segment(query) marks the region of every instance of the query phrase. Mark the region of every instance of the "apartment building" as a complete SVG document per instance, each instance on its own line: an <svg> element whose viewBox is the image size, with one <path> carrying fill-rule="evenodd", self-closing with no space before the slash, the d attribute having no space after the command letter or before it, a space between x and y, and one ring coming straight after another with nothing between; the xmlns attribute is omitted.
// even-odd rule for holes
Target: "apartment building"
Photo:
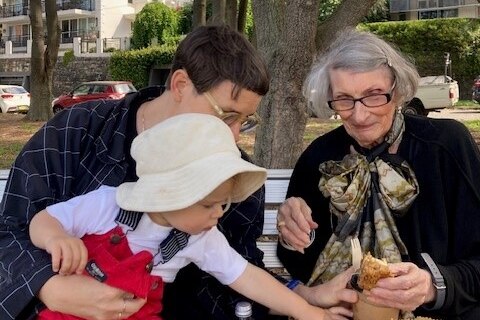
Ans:
<svg viewBox="0 0 480 320"><path fill-rule="evenodd" d="M60 55L64 51L74 48L74 39L81 39L80 51L85 52L103 52L112 49L128 49L131 33L131 27L136 15L149 0L57 0L58 16L61 28L61 34ZM31 40L31 30L29 16L29 0L0 0L0 26L1 30L0 47L0 54L11 54L22 53L27 54L29 50L29 40ZM183 5L186 0L162 0L166 5L177 8Z"/></svg>
<svg viewBox="0 0 480 320"><path fill-rule="evenodd" d="M390 0L390 10L391 20L414 20L440 18L462 17L465 18L480 18L480 0Z"/></svg>

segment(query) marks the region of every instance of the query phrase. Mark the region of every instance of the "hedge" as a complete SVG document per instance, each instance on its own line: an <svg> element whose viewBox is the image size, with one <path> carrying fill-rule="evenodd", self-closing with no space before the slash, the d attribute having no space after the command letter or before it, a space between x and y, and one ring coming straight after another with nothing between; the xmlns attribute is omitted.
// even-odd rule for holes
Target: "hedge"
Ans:
<svg viewBox="0 0 480 320"><path fill-rule="evenodd" d="M169 45L155 46L138 50L120 51L113 53L110 60L109 67L110 74L114 80L127 80L132 82L136 88L140 88L148 86L150 69L156 65L170 65L173 59L175 51L177 46L174 44L167 44Z"/></svg>
<svg viewBox="0 0 480 320"><path fill-rule="evenodd" d="M421 76L440 75L444 73L445 64L444 53L449 52L452 65L452 76L459 84L461 99L471 99L471 90L474 78L480 74L480 19L456 18L449 19L437 19L373 23L359 25L360 29L367 30L394 44L405 54L413 59Z"/></svg>

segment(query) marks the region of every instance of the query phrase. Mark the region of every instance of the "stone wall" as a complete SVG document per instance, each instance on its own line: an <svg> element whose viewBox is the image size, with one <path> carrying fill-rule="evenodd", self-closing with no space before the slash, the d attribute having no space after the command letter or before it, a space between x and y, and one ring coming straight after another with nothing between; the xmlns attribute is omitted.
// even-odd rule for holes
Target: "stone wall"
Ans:
<svg viewBox="0 0 480 320"><path fill-rule="evenodd" d="M111 77L108 72L109 57L75 57L65 66L63 62L63 57L59 57L54 71L53 96L55 97L64 92L69 92L75 86L84 81L103 80L111 80ZM0 73L21 73L30 72L30 58L5 58L0 60Z"/></svg>

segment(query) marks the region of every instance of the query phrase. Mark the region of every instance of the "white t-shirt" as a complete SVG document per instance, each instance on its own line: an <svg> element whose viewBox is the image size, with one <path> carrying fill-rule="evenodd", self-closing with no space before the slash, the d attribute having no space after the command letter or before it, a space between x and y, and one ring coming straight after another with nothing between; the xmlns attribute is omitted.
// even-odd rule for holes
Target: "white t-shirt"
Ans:
<svg viewBox="0 0 480 320"><path fill-rule="evenodd" d="M143 250L151 252L154 257L154 267L151 274L161 276L164 282L173 282L179 270L191 262L195 263L199 268L215 277L224 285L228 285L235 281L244 271L247 265L247 261L231 247L225 237L216 227L196 235L191 235L188 241L188 245L165 264L159 263L162 254L157 252L159 245L168 235L173 228L159 225L153 222L147 214L143 214L139 223L134 231L129 226L121 224L115 221L120 209L116 203L115 198L116 188L105 186L84 195L75 197L67 201L55 204L47 207L48 213L59 221L70 235L80 238L88 234L103 234L120 225L126 235L131 250L135 254Z"/></svg>

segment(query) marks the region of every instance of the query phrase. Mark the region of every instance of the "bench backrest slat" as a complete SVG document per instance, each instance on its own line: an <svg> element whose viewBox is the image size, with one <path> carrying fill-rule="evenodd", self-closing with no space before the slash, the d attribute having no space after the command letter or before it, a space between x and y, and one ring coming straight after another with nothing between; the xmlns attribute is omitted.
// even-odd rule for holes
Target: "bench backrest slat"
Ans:
<svg viewBox="0 0 480 320"><path fill-rule="evenodd" d="M2 199L4 190L5 190L6 185L6 181L8 177L9 171L10 170L0 170L0 202Z"/></svg>

